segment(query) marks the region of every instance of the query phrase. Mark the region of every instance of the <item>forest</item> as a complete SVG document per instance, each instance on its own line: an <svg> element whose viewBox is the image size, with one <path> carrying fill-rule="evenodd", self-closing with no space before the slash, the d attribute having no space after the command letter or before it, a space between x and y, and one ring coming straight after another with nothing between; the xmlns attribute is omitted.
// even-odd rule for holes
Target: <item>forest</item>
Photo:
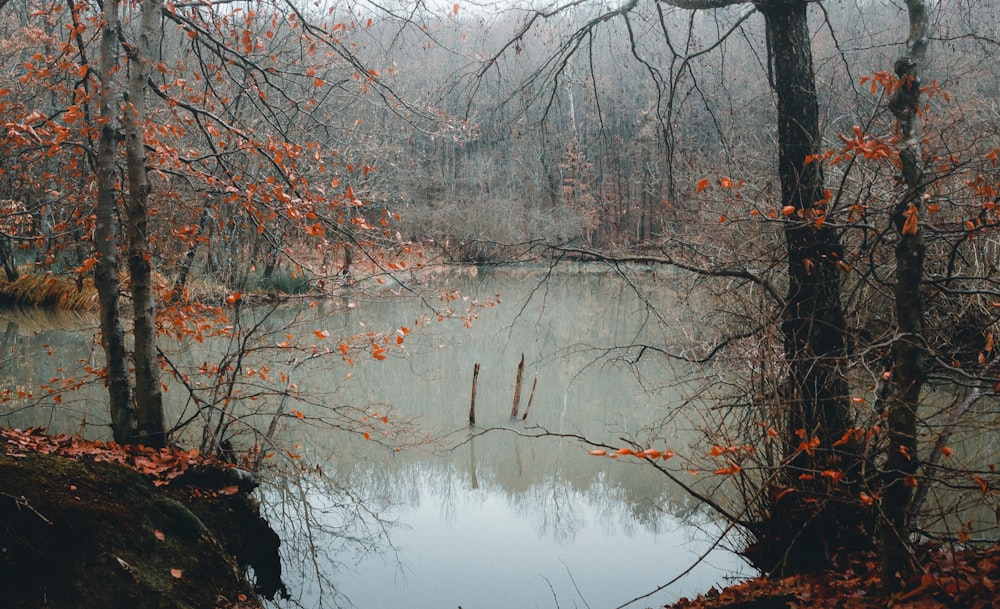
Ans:
<svg viewBox="0 0 1000 609"><path fill-rule="evenodd" d="M999 481L989 440L997 430L1000 320L1000 5L970 0L593 0L431 3L316 0L0 0L0 268L0 301L11 307L47 307L96 313L95 358L78 375L2 387L0 413L53 407L87 386L102 388L108 438L120 446L163 451L188 449L257 472L273 452L301 458L280 432L303 423L397 449L426 442L411 425L359 404L332 405L296 385L311 369L406 357L415 336L439 322L471 327L502 299L471 299L435 278L446 274L587 264L622 279L653 331L603 350L601 360L627 367L660 360L701 367L703 394L711 396L695 442L668 450L636 435L607 438L528 427L518 433L537 439L570 438L595 456L642 462L726 524L726 535L755 570L776 580L831 569L865 571L884 597L913 602L916 589L946 606L990 606L994 571L966 567L989 559L1000 521ZM424 304L411 323L298 332L271 327L285 304L331 301L360 290L381 301L412 295ZM643 274L674 278L705 305L690 332L671 330L674 303L658 296ZM185 363L176 344L226 343L216 362ZM165 405L167 394L185 396L182 415ZM802 601L801 592L784 590L767 598ZM696 485L683 476L689 470L711 480Z"/></svg>

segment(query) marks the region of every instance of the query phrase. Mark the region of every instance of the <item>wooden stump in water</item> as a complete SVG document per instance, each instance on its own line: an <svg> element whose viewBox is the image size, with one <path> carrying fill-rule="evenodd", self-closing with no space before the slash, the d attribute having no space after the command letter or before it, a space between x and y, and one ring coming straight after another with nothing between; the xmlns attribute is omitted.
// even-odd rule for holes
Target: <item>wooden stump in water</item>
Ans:
<svg viewBox="0 0 1000 609"><path fill-rule="evenodd" d="M516 379L511 416L512 420L517 418L520 405L520 400L525 362L524 354L522 352L520 361L517 368Z"/></svg>
<svg viewBox="0 0 1000 609"><path fill-rule="evenodd" d="M527 419L529 413L534 399L536 390L538 377L537 378L537 371L534 377L532 386L528 402L521 420L523 421Z"/></svg>
<svg viewBox="0 0 1000 609"><path fill-rule="evenodd" d="M471 390L471 401L469 415L469 426L475 426L475 413L476 395L477 381L480 368L480 363L476 362L474 366L474 371Z"/></svg>

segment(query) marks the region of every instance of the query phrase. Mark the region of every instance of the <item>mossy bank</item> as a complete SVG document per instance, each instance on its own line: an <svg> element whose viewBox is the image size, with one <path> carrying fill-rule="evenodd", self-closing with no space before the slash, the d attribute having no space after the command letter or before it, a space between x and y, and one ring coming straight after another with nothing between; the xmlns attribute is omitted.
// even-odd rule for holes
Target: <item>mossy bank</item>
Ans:
<svg viewBox="0 0 1000 609"><path fill-rule="evenodd" d="M165 486L155 486L149 477L123 464L11 450L0 433L0 596L6 609L75 609L87 607L146 609L252 609L262 606L258 595L271 596L284 591L280 578L277 536L261 518L248 486L227 484L225 471L195 468ZM254 583L245 577L249 566L253 566Z"/></svg>

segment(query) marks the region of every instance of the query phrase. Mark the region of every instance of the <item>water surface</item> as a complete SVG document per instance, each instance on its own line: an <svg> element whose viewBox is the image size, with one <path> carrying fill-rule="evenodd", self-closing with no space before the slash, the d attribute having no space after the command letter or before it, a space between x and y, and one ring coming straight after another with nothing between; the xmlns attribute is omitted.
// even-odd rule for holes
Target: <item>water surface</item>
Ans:
<svg viewBox="0 0 1000 609"><path fill-rule="evenodd" d="M620 447L631 438L656 449L682 449L701 436L698 389L710 371L647 355L637 363L621 361L619 347L640 342L660 345L696 331L697 306L671 276L642 276L643 297L607 269L584 266L554 273L542 268L447 278L416 297L382 298L360 288L334 300L284 307L266 320L271 345L289 334L306 337L317 330L329 332L331 345L363 333L410 328L403 345L383 361L359 355L349 364L331 357L291 368L272 353L268 362L244 361L246 368L288 369L293 383L310 401L283 404L274 396L259 396L252 404L262 427L278 407L304 415L281 418L280 439L309 471L305 476L274 474L261 489L263 509L282 535L287 580L295 600L275 605L312 607L504 609L514 607L617 607L696 567L676 584L632 606L654 606L703 591L746 569L735 555L711 545L721 529L714 517L654 469L633 460L592 457L580 437ZM82 365L99 365L100 354L93 344L96 321L85 316L36 319L9 313L1 372L8 387L66 386ZM5 403L5 423L15 425L44 424L54 431L80 432L92 437L107 433L101 386L86 391L60 392L61 403L23 409L24 400ZM319 418L340 407L387 419L384 437L366 438L319 423ZM218 360L228 347L215 340L164 345L174 362L188 367ZM516 367L522 353L526 361L521 414L535 378L537 385L527 420L510 421ZM476 427L467 425L474 363L479 362ZM192 408L177 386L167 393L173 417ZM438 313L450 305L460 319L438 321ZM44 397L48 389L34 389L30 401Z"/></svg>

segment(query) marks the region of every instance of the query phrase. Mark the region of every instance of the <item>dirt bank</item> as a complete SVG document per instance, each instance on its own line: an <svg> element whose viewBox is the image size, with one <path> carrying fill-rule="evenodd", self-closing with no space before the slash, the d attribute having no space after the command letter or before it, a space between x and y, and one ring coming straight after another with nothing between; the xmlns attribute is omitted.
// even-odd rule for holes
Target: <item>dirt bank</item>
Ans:
<svg viewBox="0 0 1000 609"><path fill-rule="evenodd" d="M0 596L6 609L77 609L84 607L155 609L251 609L261 607L258 593L269 597L282 592L276 534L264 523L250 494L253 484L235 472L185 451L129 451L113 445L82 442L63 436L54 439L32 431L0 430ZM245 576L248 564L252 566L257 580L251 584Z"/></svg>

